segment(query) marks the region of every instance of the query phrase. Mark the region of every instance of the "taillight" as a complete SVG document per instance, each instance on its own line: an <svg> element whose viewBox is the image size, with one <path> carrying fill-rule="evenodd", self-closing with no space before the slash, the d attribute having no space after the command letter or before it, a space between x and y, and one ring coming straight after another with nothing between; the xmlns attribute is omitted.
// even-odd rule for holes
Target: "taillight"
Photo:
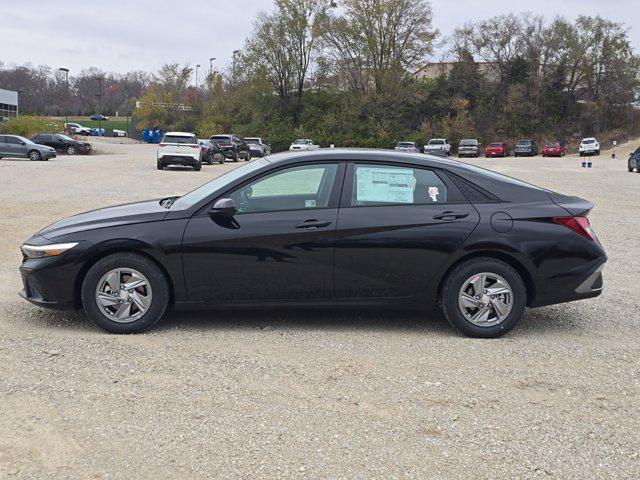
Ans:
<svg viewBox="0 0 640 480"><path fill-rule="evenodd" d="M555 222L568 228L578 234L592 241L595 241L595 236L590 226L590 223L587 217L575 216L577 217L554 217Z"/></svg>

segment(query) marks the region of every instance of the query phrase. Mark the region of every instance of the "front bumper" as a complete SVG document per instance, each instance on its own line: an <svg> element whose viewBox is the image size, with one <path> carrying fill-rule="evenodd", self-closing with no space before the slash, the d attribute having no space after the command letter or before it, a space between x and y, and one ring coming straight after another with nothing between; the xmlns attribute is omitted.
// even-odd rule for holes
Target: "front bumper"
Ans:
<svg viewBox="0 0 640 480"><path fill-rule="evenodd" d="M531 149L516 149L514 153L516 155L524 155L533 156L534 154L533 150Z"/></svg>
<svg viewBox="0 0 640 480"><path fill-rule="evenodd" d="M52 158L56 158L57 156L57 154L55 150L53 151L41 151L40 153L42 158L47 160Z"/></svg>

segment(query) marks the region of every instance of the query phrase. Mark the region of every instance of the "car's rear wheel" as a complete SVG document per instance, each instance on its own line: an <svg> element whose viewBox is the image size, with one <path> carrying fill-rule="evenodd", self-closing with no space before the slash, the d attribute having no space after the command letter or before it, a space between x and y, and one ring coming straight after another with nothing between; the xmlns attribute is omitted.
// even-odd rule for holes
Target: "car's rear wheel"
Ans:
<svg viewBox="0 0 640 480"><path fill-rule="evenodd" d="M71 146L68 146L66 150L67 154L71 155L75 155L76 154L76 150L74 146L70 145Z"/></svg>
<svg viewBox="0 0 640 480"><path fill-rule="evenodd" d="M164 164L159 161L157 161L157 169L159 170L163 170L164 168Z"/></svg>
<svg viewBox="0 0 640 480"><path fill-rule="evenodd" d="M193 166L195 167L193 167L195 171L200 171L202 169L202 165L199 161L198 163Z"/></svg>
<svg viewBox="0 0 640 480"><path fill-rule="evenodd" d="M28 153L28 156L31 161L40 161L42 158L41 154L37 150L33 150Z"/></svg>
<svg viewBox="0 0 640 480"><path fill-rule="evenodd" d="M526 289L522 279L515 269L503 261L488 257L482 257L469 260L459 265L447 275L441 294L441 301L444 314L448 321L465 335L483 338L496 338L508 332L521 320L526 304Z"/></svg>
<svg viewBox="0 0 640 480"><path fill-rule="evenodd" d="M105 330L114 333L133 333L145 331L157 323L166 310L170 294L168 282L160 268L151 260L135 253L123 252L109 255L95 263L89 270L83 282L81 295L84 309L94 323Z"/></svg>

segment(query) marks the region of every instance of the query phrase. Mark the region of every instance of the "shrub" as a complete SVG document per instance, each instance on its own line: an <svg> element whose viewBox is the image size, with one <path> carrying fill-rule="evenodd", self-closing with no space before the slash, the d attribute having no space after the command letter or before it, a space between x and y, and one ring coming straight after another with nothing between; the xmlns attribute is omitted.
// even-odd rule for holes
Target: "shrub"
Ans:
<svg viewBox="0 0 640 480"><path fill-rule="evenodd" d="M46 117L27 115L20 116L11 118L4 123L0 125L0 132L8 134L19 135L27 138L39 133L49 133L60 132L62 129L62 124Z"/></svg>

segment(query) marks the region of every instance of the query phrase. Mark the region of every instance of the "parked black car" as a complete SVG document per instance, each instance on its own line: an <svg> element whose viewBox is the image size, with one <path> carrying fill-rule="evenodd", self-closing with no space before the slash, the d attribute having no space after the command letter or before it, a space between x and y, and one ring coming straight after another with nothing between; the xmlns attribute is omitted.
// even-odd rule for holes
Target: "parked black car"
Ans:
<svg viewBox="0 0 640 480"><path fill-rule="evenodd" d="M211 136L209 140L217 142L220 147L224 151L225 157L237 162L241 159L248 161L251 159L251 154L249 145L239 136L234 134L220 134Z"/></svg>
<svg viewBox="0 0 640 480"><path fill-rule="evenodd" d="M220 147L217 142L209 140L203 139L198 139L198 143L202 146L202 162L211 165L215 162L222 164L225 158L224 151Z"/></svg>
<svg viewBox="0 0 640 480"><path fill-rule="evenodd" d="M635 168L638 173L640 173L640 147L638 147L635 151L630 154L628 161L628 171L632 173Z"/></svg>
<svg viewBox="0 0 640 480"><path fill-rule="evenodd" d="M518 140L515 147L514 152L514 157L523 156L534 156L538 155L539 151L539 147L534 140Z"/></svg>
<svg viewBox="0 0 640 480"><path fill-rule="evenodd" d="M387 306L425 309L441 305L447 319L467 336L496 337L510 331L521 319L525 308L595 297L603 291L602 270L607 257L586 217L594 205L588 201L555 193L478 167L418 154L366 150L330 149L272 155L236 168L183 196L127 204L88 212L61 220L41 230L22 245L22 297L38 305L54 308L83 308L97 325L113 333L143 332L158 322L170 303L173 308L225 308Z"/></svg>
<svg viewBox="0 0 640 480"><path fill-rule="evenodd" d="M56 151L72 155L79 154L88 154L91 150L91 143L84 141L79 141L62 134L38 134L31 137L31 140L36 143L49 146L55 149Z"/></svg>

